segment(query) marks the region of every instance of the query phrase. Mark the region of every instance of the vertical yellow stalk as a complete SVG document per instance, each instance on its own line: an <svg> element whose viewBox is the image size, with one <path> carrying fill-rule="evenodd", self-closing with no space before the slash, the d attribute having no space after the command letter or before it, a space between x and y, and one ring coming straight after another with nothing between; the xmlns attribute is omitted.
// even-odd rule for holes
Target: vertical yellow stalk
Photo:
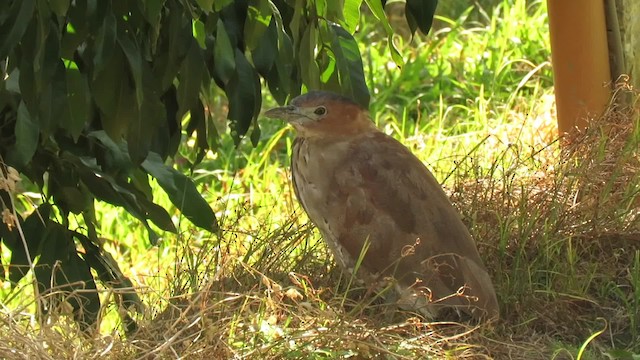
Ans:
<svg viewBox="0 0 640 360"><path fill-rule="evenodd" d="M575 128L581 129L587 126L588 115L601 115L610 99L611 93L610 85L611 79L608 52L604 5L603 0L547 0L548 7L552 58L559 135L571 132Z"/></svg>

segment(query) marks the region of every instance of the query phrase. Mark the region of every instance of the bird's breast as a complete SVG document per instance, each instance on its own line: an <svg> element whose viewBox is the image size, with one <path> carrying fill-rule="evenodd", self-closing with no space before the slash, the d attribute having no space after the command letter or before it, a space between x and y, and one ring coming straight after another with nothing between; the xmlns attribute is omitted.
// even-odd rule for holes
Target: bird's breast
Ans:
<svg viewBox="0 0 640 360"><path fill-rule="evenodd" d="M293 149L292 162L292 174L300 200L307 211L311 212L315 215L319 215L318 210L324 210L335 198L339 197L339 189L335 187L335 173L339 165L344 163L344 160L348 153L349 145L347 142L330 143L319 143L305 139L298 139Z"/></svg>
<svg viewBox="0 0 640 360"><path fill-rule="evenodd" d="M339 241L340 228L344 222L343 211L339 210L344 207L344 203L347 199L341 187L337 186L335 179L335 174L348 155L350 144L346 142L317 142L309 139L299 138L295 140L292 156L292 177L295 191L299 201L309 217L319 229L328 245L341 265L348 269L353 266L353 260Z"/></svg>

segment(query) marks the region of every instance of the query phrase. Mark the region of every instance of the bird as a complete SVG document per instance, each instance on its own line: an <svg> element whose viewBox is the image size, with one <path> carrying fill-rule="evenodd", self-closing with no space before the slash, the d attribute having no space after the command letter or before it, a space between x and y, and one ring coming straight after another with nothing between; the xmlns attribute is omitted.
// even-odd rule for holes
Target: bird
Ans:
<svg viewBox="0 0 640 360"><path fill-rule="evenodd" d="M438 320L451 313L480 321L491 321L499 318L499 307L493 283L481 259L475 243L457 210L453 206L437 179L413 153L399 141L379 130L371 120L368 110L346 96L326 91L313 90L292 99L288 105L269 109L263 114L269 118L279 118L292 125L296 133L291 156L291 176L296 197L309 218L314 223L339 265L365 283L378 285L378 289L391 289L397 306L421 315L428 319Z"/></svg>

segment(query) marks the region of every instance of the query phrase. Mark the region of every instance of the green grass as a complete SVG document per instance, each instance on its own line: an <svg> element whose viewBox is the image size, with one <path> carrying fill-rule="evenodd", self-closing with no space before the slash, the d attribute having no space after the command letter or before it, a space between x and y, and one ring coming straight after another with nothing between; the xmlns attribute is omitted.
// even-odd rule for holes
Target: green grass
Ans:
<svg viewBox="0 0 640 360"><path fill-rule="evenodd" d="M337 268L323 242L298 205L290 185L288 163L294 133L281 122L261 118L262 139L255 149L247 139L236 148L229 136L222 136L217 154L210 154L192 175L221 221L220 236L195 230L170 204L158 186L153 184L155 201L169 210L180 226L180 235L164 234L158 246L150 247L144 227L122 210L98 204L99 233L125 273L132 279L148 309L138 317L141 332L131 339L123 338L116 307L104 308L100 333L89 339L79 337L73 325L63 317L38 327L29 319L34 310L27 278L14 290L2 286L0 294L4 319L0 326L0 357L9 357L11 348L34 357L88 357L135 358L147 356L198 358L332 359L337 358L479 358L547 359L627 357L640 353L640 233L637 196L640 189L637 114L625 109L614 109L571 144L560 148L556 135L545 1L506 0L490 2L497 6L485 9L450 10L456 18L439 17L432 35L399 45L406 61L399 70L391 62L385 38L365 22L358 33L369 87L372 92L371 117L380 128L409 146L441 180L475 239L495 283L502 310L502 321L492 327L425 323L373 296ZM194 156L186 142L176 160L179 168L187 171L186 162ZM213 114L225 114L225 104L220 101ZM266 95L264 108L276 104Z"/></svg>

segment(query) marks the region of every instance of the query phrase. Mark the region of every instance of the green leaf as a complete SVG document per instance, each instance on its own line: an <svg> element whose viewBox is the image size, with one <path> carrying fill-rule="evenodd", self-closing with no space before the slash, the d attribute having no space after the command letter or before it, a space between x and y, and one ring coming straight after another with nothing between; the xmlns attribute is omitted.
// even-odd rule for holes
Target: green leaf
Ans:
<svg viewBox="0 0 640 360"><path fill-rule="evenodd" d="M240 50L236 49L236 71L225 89L229 105L228 118L231 124L234 141L237 145L240 139L248 130L254 118L258 113L256 110L256 104L262 100L259 95L260 87L258 74L248 61Z"/></svg>
<svg viewBox="0 0 640 360"><path fill-rule="evenodd" d="M18 68L13 68L7 76L4 83L4 89L2 90L5 90L11 93L15 93L19 94L20 93L20 89L19 82L20 72Z"/></svg>
<svg viewBox="0 0 640 360"><path fill-rule="evenodd" d="M387 18L381 1L377 0L364 0L373 14L380 22L383 26L387 34L388 38L388 43L390 47L391 53L392 58L396 65L401 66L404 62L401 55L399 51L395 45L393 40L393 36L394 32Z"/></svg>
<svg viewBox="0 0 640 360"><path fill-rule="evenodd" d="M180 69L179 84L177 90L177 94L179 109L178 116L181 118L199 99L199 94L203 76L205 72L205 67L204 60L202 56L202 51L196 42L192 40L190 48L184 60Z"/></svg>
<svg viewBox="0 0 640 360"><path fill-rule="evenodd" d="M133 185L137 190L143 194L146 199L151 201L153 198L153 194L151 186L149 182L149 177L140 167L131 170L130 177L131 185Z"/></svg>
<svg viewBox="0 0 640 360"><path fill-rule="evenodd" d="M291 38L285 29L283 20L279 10L271 1L273 17L275 21L277 36L277 46L278 52L275 64L266 76L268 86L272 94L279 104L283 104L288 96L295 96L299 94L301 85L300 79L294 71L294 57L293 44Z"/></svg>
<svg viewBox="0 0 640 360"><path fill-rule="evenodd" d="M261 135L261 130L258 123L256 122L254 122L253 130L252 131L250 135L250 140L253 146L256 147L258 146Z"/></svg>
<svg viewBox="0 0 640 360"><path fill-rule="evenodd" d="M220 146L220 135L212 117L210 116L206 116L206 125L207 143L210 149L218 150Z"/></svg>
<svg viewBox="0 0 640 360"><path fill-rule="evenodd" d="M153 141L164 128L163 127L167 122L165 107L161 101L157 92L160 83L154 77L148 66L144 63L142 70L144 93L140 114L133 123L129 124L127 136L127 146L129 155L132 162L137 166L145 159L152 146Z"/></svg>
<svg viewBox="0 0 640 360"><path fill-rule="evenodd" d="M0 28L0 59L5 59L9 53L20 41L30 23L35 8L36 0L23 0L21 1L14 1L11 7L8 11L11 14L10 19L15 20L11 23L8 19Z"/></svg>
<svg viewBox="0 0 640 360"><path fill-rule="evenodd" d="M164 32L161 42L163 50L157 54L158 58L154 62L158 63L154 67L154 72L161 81L161 86L162 92L167 91L174 83L175 78L189 49L190 49L193 37L190 19L187 19L184 13L175 9L168 12L168 34ZM166 23L162 27L167 28ZM168 36L168 45L166 38Z"/></svg>
<svg viewBox="0 0 640 360"><path fill-rule="evenodd" d="M144 8L144 16L151 26L155 27L159 26L161 12L163 7L166 0L143 0Z"/></svg>
<svg viewBox="0 0 640 360"><path fill-rule="evenodd" d="M60 282L59 278L54 273L54 268L60 265L58 262L67 261L71 253L75 253L75 248L71 237L67 230L59 224L53 222L49 222L44 233L44 240L41 246L41 254L35 269L35 276L40 293L43 294L52 288L57 286Z"/></svg>
<svg viewBox="0 0 640 360"><path fill-rule="evenodd" d="M75 51L80 47L82 43L86 41L88 33L84 32L83 33L77 32L71 32L68 30L62 34L60 46L60 56L65 60L73 60ZM70 25L66 25L69 27ZM72 65L76 65L75 63Z"/></svg>
<svg viewBox="0 0 640 360"><path fill-rule="evenodd" d="M289 33L293 41L294 47L297 49L299 46L298 42L303 31L306 27L310 25L306 16L307 12L305 4L305 1L299 0L295 0L295 4L292 17L288 25L289 29L290 30L286 32ZM318 6L322 8L322 5Z"/></svg>
<svg viewBox="0 0 640 360"><path fill-rule="evenodd" d="M54 161L49 167L48 185L46 190L49 198L50 198L65 218L70 213L80 214L90 204L94 198L79 185L79 180L78 175L72 164L58 161Z"/></svg>
<svg viewBox="0 0 640 360"><path fill-rule="evenodd" d="M321 37L329 42L324 44L318 54L317 58L321 71L320 78L323 85L322 89L332 90L341 93L349 93L349 91L342 91L338 75L339 71L336 64L336 57L335 53L336 51L331 44L335 35L330 30L328 25L320 26Z"/></svg>
<svg viewBox="0 0 640 360"><path fill-rule="evenodd" d="M326 12L324 16L325 19L331 22L336 23L344 27L346 26L345 15L345 11L346 9L345 4L354 3L358 0L326 0ZM357 23L354 26L354 32L355 30L355 26Z"/></svg>
<svg viewBox="0 0 640 360"><path fill-rule="evenodd" d="M82 182L97 199L104 201L115 206L126 207L127 203L123 197L114 188L111 181L107 180L106 177L101 174L87 168L80 171L79 172Z"/></svg>
<svg viewBox="0 0 640 360"><path fill-rule="evenodd" d="M101 122L103 128L111 138L117 141L121 139L126 132L129 124L134 122L139 114L138 107L136 103L135 91L131 87L127 77L125 75L127 70L124 61L124 56L121 50L117 49L102 70L91 83L91 88L95 102L101 112Z"/></svg>
<svg viewBox="0 0 640 360"><path fill-rule="evenodd" d="M273 18L275 19L278 45L278 53L274 65L265 77L267 81L268 86L271 93L279 104L284 104L288 96L295 96L299 94L301 85L298 78L293 76L293 63L294 59L293 46L290 38L283 28L282 20L279 15L276 7Z"/></svg>
<svg viewBox="0 0 640 360"><path fill-rule="evenodd" d="M261 41L259 41L255 49L251 53L252 61L256 70L265 78L273 66L278 53L278 33L276 21L272 20L267 30L263 35Z"/></svg>
<svg viewBox="0 0 640 360"><path fill-rule="evenodd" d="M317 29L313 26L308 26L304 32L300 42L300 46L298 55L299 61L299 67L303 81L309 89L320 89L320 70L316 61L316 56L315 51L317 44L317 36L318 38Z"/></svg>
<svg viewBox="0 0 640 360"><path fill-rule="evenodd" d="M40 131L37 123L33 121L25 104L22 100L17 111L17 116L15 132L16 139L15 150L15 155L11 158L19 166L25 166L31 159L35 153L39 142L39 135Z"/></svg>
<svg viewBox="0 0 640 360"><path fill-rule="evenodd" d="M294 68L294 55L292 42L289 36L283 33L279 38L279 48L278 59L276 63L278 70L279 81L280 85L285 91L293 96L297 95L300 91L299 86L298 79L293 78Z"/></svg>
<svg viewBox="0 0 640 360"><path fill-rule="evenodd" d="M194 19L192 26L193 30L193 35L196 40L201 49L206 49L205 38L206 40L206 33L205 26L203 22L197 19L195 21Z"/></svg>
<svg viewBox="0 0 640 360"><path fill-rule="evenodd" d="M65 155L65 158L75 163L80 179L97 199L105 201L114 205L123 207L134 216L139 219L144 220L143 213L138 204L136 195L118 183L111 175L99 170L93 160L86 158L76 158L72 155ZM126 180L123 179L124 184L127 185Z"/></svg>
<svg viewBox="0 0 640 360"><path fill-rule="evenodd" d="M233 2L233 0L217 0L215 1L214 2L214 10L217 12L221 11L223 8L227 6Z"/></svg>
<svg viewBox="0 0 640 360"><path fill-rule="evenodd" d="M49 82L42 90L39 97L40 102L38 109L39 113L37 118L39 123L39 129L44 137L48 136L51 132L57 129L62 118L68 110L68 104L66 84L66 73L64 65L58 57L55 63L55 71Z"/></svg>
<svg viewBox="0 0 640 360"><path fill-rule="evenodd" d="M81 191L78 187L65 186L59 189L55 197L55 201L59 208L60 208L65 212L69 212L74 214L78 214L82 213L89 204L92 199L88 194Z"/></svg>
<svg viewBox="0 0 640 360"><path fill-rule="evenodd" d="M136 217L148 231L151 245L157 245L159 237L149 225L147 220L151 220L164 231L169 231L176 233L177 231L168 213L163 208L158 205L153 203L151 199L147 198L144 193L140 192L137 187L127 182L122 181L120 182L114 182L112 185L117 192L120 193L126 204L125 209L131 209L130 213Z"/></svg>
<svg viewBox="0 0 640 360"><path fill-rule="evenodd" d="M245 21L244 28L244 37L245 43L249 50L254 50L258 45L263 35L267 29L270 23L272 14L269 0L249 0L248 9L248 15Z"/></svg>
<svg viewBox="0 0 640 360"><path fill-rule="evenodd" d="M22 235L18 234L13 228L9 229L6 224L0 222L0 245L4 245L9 250L13 252L21 242ZM0 265L4 265L7 270L8 268L8 278L3 273L0 277L0 280L9 280L13 282L18 281L29 271L29 267L24 265L2 264L5 262L0 260ZM18 221L23 224L22 218L18 215ZM22 257L26 259L26 255Z"/></svg>
<svg viewBox="0 0 640 360"><path fill-rule="evenodd" d="M125 276L124 276L117 263L109 253L105 252L102 248L95 245L95 240L91 240L82 234L76 233L75 236L82 244L85 250L84 258L88 265L95 270L100 281L107 286L120 290L116 294L124 299L122 304L125 309L129 309L132 305L138 312L143 310L142 302L135 291L132 282Z"/></svg>
<svg viewBox="0 0 640 360"><path fill-rule="evenodd" d="M60 70L58 65L61 63L60 54L60 39L56 28L52 23L42 25L47 29L38 29L38 31L47 34L45 39L39 43L34 58L34 73L36 77L37 87L40 89L44 89L52 79L56 72Z"/></svg>
<svg viewBox="0 0 640 360"><path fill-rule="evenodd" d="M220 18L217 23L214 51L214 75L225 84L229 81L235 70L235 63L234 50L231 44L230 39L225 29L223 21Z"/></svg>
<svg viewBox="0 0 640 360"><path fill-rule="evenodd" d="M36 87L36 81L33 70L33 63L25 58L19 66L19 80L18 78L20 92L22 99L26 104L30 114L37 116L38 112L39 98L39 91Z"/></svg>
<svg viewBox="0 0 640 360"><path fill-rule="evenodd" d="M157 245L158 236L149 225L147 221L148 216L148 212L142 209L141 203L147 201L143 194L138 196L128 189L129 184L118 184L111 176L93 169L92 164L88 163L86 159L79 159L86 166L78 168L82 182L97 199L102 200L114 205L122 207L139 220L142 224L147 229L151 245Z"/></svg>
<svg viewBox="0 0 640 360"><path fill-rule="evenodd" d="M320 77L321 81L327 85L324 86L328 89L340 89L340 83L336 66L336 62L335 57L331 52L327 51L323 51L320 55L324 68Z"/></svg>
<svg viewBox="0 0 640 360"><path fill-rule="evenodd" d="M365 80L362 61L356 41L348 32L336 24L332 24L330 28L334 35L332 42L332 50L334 51L337 66L340 72L340 78L342 87L347 91L349 96L365 108L369 106L370 95Z"/></svg>
<svg viewBox="0 0 640 360"><path fill-rule="evenodd" d="M189 128L197 130L196 136L197 136L196 143L198 148L203 151L207 151L208 147L206 129L206 119L205 114L204 107L201 101L198 101L190 111L191 118L189 124Z"/></svg>
<svg viewBox="0 0 640 360"><path fill-rule="evenodd" d="M140 201L140 204L147 214L147 218L153 222L156 226L165 231L168 231L173 233L177 233L178 231L173 223L169 214L163 207L150 201Z"/></svg>
<svg viewBox="0 0 640 360"><path fill-rule="evenodd" d="M147 218L153 222L157 226L164 231L168 231L173 233L177 233L177 230L170 216L166 210L162 207L150 201L139 199L140 205L145 212Z"/></svg>
<svg viewBox="0 0 640 360"><path fill-rule="evenodd" d="M265 77L266 82L268 87L271 94L278 104L284 104L286 101L289 94L283 89L282 85L279 80L279 71L277 66L273 66L271 70Z"/></svg>
<svg viewBox="0 0 640 360"><path fill-rule="evenodd" d="M135 85L135 91L138 108L142 107L143 97L142 68L142 58L140 50L134 42L124 33L119 31L117 40L128 61L129 66Z"/></svg>
<svg viewBox="0 0 640 360"><path fill-rule="evenodd" d="M217 231L218 225L214 213L209 205L199 193L191 179L171 167L166 166L158 155L154 153L150 153L147 159L142 163L142 167L152 176L157 180L159 184L167 194L172 203L178 208L187 219L195 225L209 231Z"/></svg>
<svg viewBox="0 0 640 360"><path fill-rule="evenodd" d="M42 253L35 269L35 276L40 294L49 295L53 303L49 302L43 303L43 313L47 313L51 309L58 305L54 302L67 301L74 308L74 317L84 331L89 329L87 328L95 323L100 307L100 302L93 277L86 262L77 254L71 232L63 226L53 222L47 224L45 239L42 245ZM50 290L54 290L55 294L49 293Z"/></svg>
<svg viewBox="0 0 640 360"><path fill-rule="evenodd" d="M344 21L342 24L349 33L353 34L356 30L357 27L360 22L360 11L362 0L347 0L344 4L343 12L344 16Z"/></svg>
<svg viewBox="0 0 640 360"><path fill-rule="evenodd" d="M62 17L66 15L68 9L70 4L70 0L50 0L50 5L51 9L57 16Z"/></svg>
<svg viewBox="0 0 640 360"><path fill-rule="evenodd" d="M213 7L214 1L215 0L196 0L197 3L202 10L207 14L211 12Z"/></svg>
<svg viewBox="0 0 640 360"><path fill-rule="evenodd" d="M57 278L63 277L64 283L69 285L66 288L72 293L67 299L74 309L74 317L83 331L87 331L95 325L101 306L100 300L95 282L89 266L85 260L79 256L77 252L73 252L69 256L68 260L62 262L60 268L61 275Z"/></svg>
<svg viewBox="0 0 640 360"><path fill-rule="evenodd" d="M119 289L115 293L118 308L127 310L119 313L123 321L127 335L133 335L137 329L137 325L133 319L129 316L128 311L134 309L139 312L142 312L144 308L142 302L137 294L131 281L123 275L117 263L109 253L105 252L85 236L81 234L76 233L76 237L82 244L85 249L84 259L87 264L96 271L98 278L106 286L113 289Z"/></svg>
<svg viewBox="0 0 640 360"><path fill-rule="evenodd" d="M68 68L66 72L68 105L69 105L69 112L68 116L63 117L61 125L69 133L76 142L89 119L90 113L91 100L87 78L75 68Z"/></svg>
<svg viewBox="0 0 640 360"><path fill-rule="evenodd" d="M9 271L9 280L14 284L21 280L29 270L29 258L32 263L39 254L40 246L45 237L45 230L50 217L51 205L46 202L37 208L27 217L22 225L22 230L29 254L28 257L21 239L17 239L11 248L11 257Z"/></svg>
<svg viewBox="0 0 640 360"><path fill-rule="evenodd" d="M103 130L99 130L97 131L93 131L87 134L87 138L96 140L100 143L98 144L104 151L102 157L105 157L99 163L102 169L103 170L109 173L123 172L128 172L133 166L128 153L124 148L120 146ZM89 168L96 169L93 167L89 166Z"/></svg>
<svg viewBox="0 0 640 360"><path fill-rule="evenodd" d="M378 0L364 0L367 5L373 14L376 18L376 19L380 21L387 32L388 33L393 31L386 16L383 5L382 1Z"/></svg>
<svg viewBox="0 0 640 360"><path fill-rule="evenodd" d="M326 19L331 21L335 21L337 19L329 19L328 14L328 9L327 0L317 0L315 1L315 5L316 11L318 16ZM339 9L335 12L340 12L342 11L343 3L342 5L343 0L335 0L333 1L338 2L340 3L338 7ZM334 11L337 9L333 9Z"/></svg>
<svg viewBox="0 0 640 360"><path fill-rule="evenodd" d="M436 8L437 8L438 0L406 0L405 11L405 15L410 27L412 34L415 30L417 26L424 35L428 34L431 28Z"/></svg>
<svg viewBox="0 0 640 360"><path fill-rule="evenodd" d="M104 15L102 26L99 27L95 41L95 54L93 58L94 68L94 77L98 74L112 57L113 55L116 43L117 25L116 19L113 13L110 11Z"/></svg>
<svg viewBox="0 0 640 360"><path fill-rule="evenodd" d="M154 148L154 152L159 153L164 160L170 154L172 155L176 153L182 140L182 132L181 119L178 119L177 114L178 110L177 95L176 87L172 85L169 89L162 94L161 99L164 108L166 119L165 125L167 129L167 139L158 138L158 142L164 140L164 142L157 144Z"/></svg>

